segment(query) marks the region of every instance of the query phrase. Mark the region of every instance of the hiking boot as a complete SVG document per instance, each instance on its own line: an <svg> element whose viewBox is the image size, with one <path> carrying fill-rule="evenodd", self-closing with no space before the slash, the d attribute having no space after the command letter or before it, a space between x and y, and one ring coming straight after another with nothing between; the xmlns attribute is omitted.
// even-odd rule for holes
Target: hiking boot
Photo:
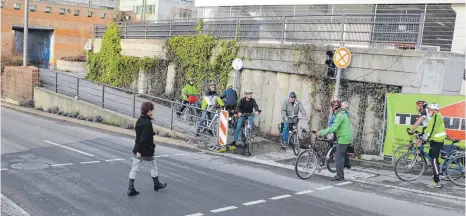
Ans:
<svg viewBox="0 0 466 216"><path fill-rule="evenodd" d="M345 179L338 176L336 176L332 178L331 181L342 181Z"/></svg>
<svg viewBox="0 0 466 216"><path fill-rule="evenodd" d="M158 177L154 177L152 178L153 180L154 186L154 190L157 191L166 187L167 185L167 183L163 183L159 182Z"/></svg>
<svg viewBox="0 0 466 216"><path fill-rule="evenodd" d="M134 196L139 194L139 192L135 190L134 185L134 183L135 179L129 179L129 183L128 192L127 191L128 196Z"/></svg>
<svg viewBox="0 0 466 216"><path fill-rule="evenodd" d="M431 183L426 186L429 188L441 188L442 187L440 183L431 182Z"/></svg>

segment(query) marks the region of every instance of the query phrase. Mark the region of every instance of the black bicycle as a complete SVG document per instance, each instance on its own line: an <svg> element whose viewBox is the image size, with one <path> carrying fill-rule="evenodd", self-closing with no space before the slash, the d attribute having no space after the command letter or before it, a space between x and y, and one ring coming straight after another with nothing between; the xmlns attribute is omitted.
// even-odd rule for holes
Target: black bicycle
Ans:
<svg viewBox="0 0 466 216"><path fill-rule="evenodd" d="M252 135L254 126L253 122L252 125L248 120L248 119L250 116L254 116L254 113L247 113L241 115L244 116L244 122L242 126L241 133L241 139L243 142L243 155L246 155L246 149L248 154L250 157L252 150L253 152ZM261 109L257 112L261 113Z"/></svg>
<svg viewBox="0 0 466 216"><path fill-rule="evenodd" d="M308 148L301 153L298 157L295 164L295 171L299 178L303 179L307 179L311 177L317 169L320 171L322 167L326 166L329 171L333 173L336 172L335 160L335 156L336 148L335 141L331 140L317 138L317 131L311 131L311 141L308 146ZM316 145L317 141L324 142L328 144L319 146ZM303 132L307 132L304 129Z"/></svg>

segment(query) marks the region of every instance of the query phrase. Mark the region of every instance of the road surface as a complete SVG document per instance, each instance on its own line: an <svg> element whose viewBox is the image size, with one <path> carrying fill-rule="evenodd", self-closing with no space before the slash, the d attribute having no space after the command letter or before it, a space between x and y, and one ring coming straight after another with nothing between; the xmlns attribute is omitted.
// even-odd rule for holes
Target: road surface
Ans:
<svg viewBox="0 0 466 216"><path fill-rule="evenodd" d="M447 199L417 194L349 181L336 183L329 181L328 177L315 176L309 180L299 180L292 170L277 168L235 159L202 153L197 151L170 147L161 143L157 144L156 153L161 181L168 183L168 187L156 193L152 188L152 182L147 165L142 168L136 179L136 189L142 194L129 198L126 193L131 160L132 138L87 128L68 123L38 117L3 108L1 112L1 149L1 175L2 211L3 215L36 215L40 216L91 215L127 216L132 215L168 215L172 216L197 215L253 216L264 215L343 216L410 215L435 216L442 215L455 216L464 215L464 200Z"/></svg>

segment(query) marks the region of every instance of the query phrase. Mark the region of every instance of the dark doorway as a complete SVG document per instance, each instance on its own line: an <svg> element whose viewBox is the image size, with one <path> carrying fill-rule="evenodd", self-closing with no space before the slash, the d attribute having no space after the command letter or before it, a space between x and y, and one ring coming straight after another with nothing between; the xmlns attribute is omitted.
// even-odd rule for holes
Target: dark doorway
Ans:
<svg viewBox="0 0 466 216"><path fill-rule="evenodd" d="M51 53L51 40L53 33L54 29L48 29L29 27L28 36L28 61L30 65L33 65L39 68L49 68L49 65ZM14 33L15 49L16 53L23 53L24 30L22 26L13 26Z"/></svg>

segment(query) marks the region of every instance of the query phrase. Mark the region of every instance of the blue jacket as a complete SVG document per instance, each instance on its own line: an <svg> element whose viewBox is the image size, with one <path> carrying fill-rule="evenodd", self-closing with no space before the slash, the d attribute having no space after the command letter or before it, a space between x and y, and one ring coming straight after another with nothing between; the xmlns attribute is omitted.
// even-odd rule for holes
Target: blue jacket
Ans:
<svg viewBox="0 0 466 216"><path fill-rule="evenodd" d="M228 90L227 88L221 96L220 94L220 98L223 99L225 98L225 105L228 106L235 106L237 103L237 93L234 89L230 88L228 88Z"/></svg>
<svg viewBox="0 0 466 216"><path fill-rule="evenodd" d="M328 124L328 128L329 127L333 124L335 116L335 113L332 113L329 120ZM347 110L346 113L348 116L349 118L349 113Z"/></svg>

